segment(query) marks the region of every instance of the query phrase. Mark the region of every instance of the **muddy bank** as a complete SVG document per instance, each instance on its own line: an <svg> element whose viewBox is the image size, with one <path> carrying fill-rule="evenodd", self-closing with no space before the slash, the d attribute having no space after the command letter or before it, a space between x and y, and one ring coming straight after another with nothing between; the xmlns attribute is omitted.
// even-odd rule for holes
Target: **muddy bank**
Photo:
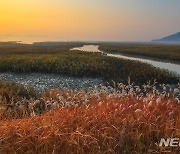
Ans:
<svg viewBox="0 0 180 154"><path fill-rule="evenodd" d="M86 77L78 78L65 76L53 74L36 73L26 74L7 73L0 73L0 80L5 81L13 82L24 85L25 86L29 86L33 87L37 90L43 91L46 89L64 89L62 90L71 89L75 90L84 89L93 89L95 85L98 85L103 84L103 80L98 78L94 78Z"/></svg>

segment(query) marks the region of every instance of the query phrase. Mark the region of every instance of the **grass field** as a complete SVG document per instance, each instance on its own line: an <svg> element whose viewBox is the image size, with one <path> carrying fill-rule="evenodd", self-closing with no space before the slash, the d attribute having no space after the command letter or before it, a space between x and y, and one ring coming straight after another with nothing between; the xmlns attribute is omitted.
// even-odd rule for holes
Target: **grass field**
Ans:
<svg viewBox="0 0 180 154"><path fill-rule="evenodd" d="M85 76L90 77L101 77L108 81L113 80L117 82L127 82L127 78L130 77L132 81L142 83L148 80L157 79L160 83L166 82L173 83L177 83L176 76L163 70L161 70L150 65L135 61L126 60L108 57L100 54L86 53L78 51L71 51L69 50L72 45L64 45L60 46L15 46L7 46L0 47L0 72L11 72L24 73L37 72L54 73L63 75L67 75L79 77Z"/></svg>
<svg viewBox="0 0 180 154"><path fill-rule="evenodd" d="M131 85L127 85L119 84L119 89L115 89L110 87L102 87L100 91L95 89L91 92L79 91L75 92L70 90L66 91L52 90L46 92L37 98L32 97L29 92L30 99L26 99L24 94L17 97L18 94L12 94L10 97L9 105L4 101L7 99L1 99L0 118L0 153L15 153L22 154L27 153L32 154L36 153L40 154L49 153L100 153L154 153L159 153L164 151L174 153L178 153L178 148L166 148L158 146L161 138L172 137L179 137L180 129L180 117L179 112L180 108L178 99L173 97L178 89L175 90L171 93L161 93L153 91L150 91L144 96L140 93L151 88L155 85L144 85L144 88L140 89ZM0 86L1 87L0 92L3 93L9 90L4 90L2 82ZM11 88L15 86L10 86L9 91L11 91Z"/></svg>
<svg viewBox="0 0 180 154"><path fill-rule="evenodd" d="M70 46L58 46L54 47L50 46L46 47L41 45L35 46L14 46L0 47L0 72L12 72L23 73L38 72L53 73L80 77L83 76L100 77L110 82L112 80L119 82L130 83L127 85L114 83L114 86L101 86L100 90L96 88L92 91L50 90L40 94L36 92L33 88L25 87L11 83L0 81L0 153L15 153L22 154L27 153L32 154L36 153L40 154L49 153L100 153L133 153L159 153L165 151L169 151L172 153L178 153L178 148L166 148L158 146L161 138L165 138L169 136L178 137L180 132L179 100L177 97L179 90L178 80L175 75L147 64L134 61L119 59L110 57L100 54L87 53L79 51L70 51ZM162 84L161 91L155 88L156 82L151 84L147 81L155 79L160 83L177 83L175 90L166 91L167 88ZM132 81L141 85L140 87L131 84Z"/></svg>
<svg viewBox="0 0 180 154"><path fill-rule="evenodd" d="M104 45L101 45L99 49L106 52L115 53L127 54L137 56L142 56L148 58L158 59L162 60L169 61L180 64L180 45L142 45L118 44L110 45L112 44L108 44Z"/></svg>

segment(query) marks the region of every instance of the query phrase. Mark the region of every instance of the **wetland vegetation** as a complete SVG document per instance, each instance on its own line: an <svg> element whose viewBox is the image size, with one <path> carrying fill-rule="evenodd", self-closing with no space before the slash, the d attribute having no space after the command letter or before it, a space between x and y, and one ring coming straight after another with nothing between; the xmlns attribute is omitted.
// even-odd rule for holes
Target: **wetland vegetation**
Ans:
<svg viewBox="0 0 180 154"><path fill-rule="evenodd" d="M161 85L157 90L156 82L152 83L149 82L141 86L129 84L125 85L121 83L117 84L116 88L111 86L101 86L100 89L95 89L91 91L53 90L47 91L34 97L34 93L30 93L25 89L11 83L0 83L0 93L2 96L0 99L1 104L0 109L0 146L1 144L0 153L46 153L124 153L132 153L132 151L136 153L160 153L165 151L178 152L178 148L158 147L161 136L171 136L178 137L179 132L180 118L179 106L180 102L178 98L180 93L180 88L178 84L172 89L167 85ZM20 92L14 92L15 89ZM160 88L162 92L158 90ZM6 98L8 93L8 99Z"/></svg>
<svg viewBox="0 0 180 154"><path fill-rule="evenodd" d="M106 85L96 85L92 90L85 90L81 89L77 90L68 89L64 90L60 89L49 89L40 93L33 88L9 82L0 81L0 153L33 153L93 153L130 153L133 151L136 153L159 153L164 151L179 152L176 148L172 149L158 146L161 136L178 136L179 132L180 86L176 75L141 62L109 57L100 53L90 53L78 51L71 51L69 47L65 46L48 46L47 48L42 45L34 46L30 45L26 46L14 46L0 48L0 72L31 73L46 73L64 75L78 77L98 77L110 82ZM174 83L174 85L162 84L158 83Z"/></svg>
<svg viewBox="0 0 180 154"><path fill-rule="evenodd" d="M142 83L147 81L156 79L160 82L168 83L166 82L177 83L177 78L175 74L159 69L147 64L135 61L114 58L112 57L108 57L99 53L86 53L79 51L71 51L70 48L72 46L66 45L48 46L41 45L37 46L32 45L22 46L0 47L0 72L30 73L34 72L53 73L78 77L102 77L106 80L109 81L113 80L117 82L127 82L128 77L130 77L132 81Z"/></svg>

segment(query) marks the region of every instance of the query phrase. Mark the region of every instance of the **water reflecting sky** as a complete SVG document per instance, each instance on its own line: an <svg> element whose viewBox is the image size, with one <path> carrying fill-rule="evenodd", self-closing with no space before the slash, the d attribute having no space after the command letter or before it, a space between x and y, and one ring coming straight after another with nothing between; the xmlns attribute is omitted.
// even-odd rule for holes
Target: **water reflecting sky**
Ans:
<svg viewBox="0 0 180 154"><path fill-rule="evenodd" d="M121 58L131 60L135 60L150 64L154 66L162 69L166 69L166 70L174 72L180 75L180 66L179 64L175 64L167 62L156 61L154 60L135 57L126 56L119 54L107 54L107 56ZM84 45L83 47L75 48L71 49L74 50L78 50L90 52L99 52L104 53L97 48L100 46L92 45Z"/></svg>

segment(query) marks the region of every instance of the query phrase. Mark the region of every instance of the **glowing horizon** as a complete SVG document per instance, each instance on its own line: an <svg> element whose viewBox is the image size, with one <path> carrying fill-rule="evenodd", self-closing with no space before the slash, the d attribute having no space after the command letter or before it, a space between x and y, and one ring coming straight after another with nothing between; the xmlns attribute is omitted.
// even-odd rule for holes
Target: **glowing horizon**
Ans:
<svg viewBox="0 0 180 154"><path fill-rule="evenodd" d="M62 1L54 0L34 0L30 1L20 0L13 1L9 0L0 0L0 41L22 41L26 42L43 41L148 41L168 35L180 31L180 22L179 18L180 10L180 1L176 0L171 1L165 0L158 0L160 1L153 0L149 1L139 0L98 0L98 3L94 0L60 0Z"/></svg>

